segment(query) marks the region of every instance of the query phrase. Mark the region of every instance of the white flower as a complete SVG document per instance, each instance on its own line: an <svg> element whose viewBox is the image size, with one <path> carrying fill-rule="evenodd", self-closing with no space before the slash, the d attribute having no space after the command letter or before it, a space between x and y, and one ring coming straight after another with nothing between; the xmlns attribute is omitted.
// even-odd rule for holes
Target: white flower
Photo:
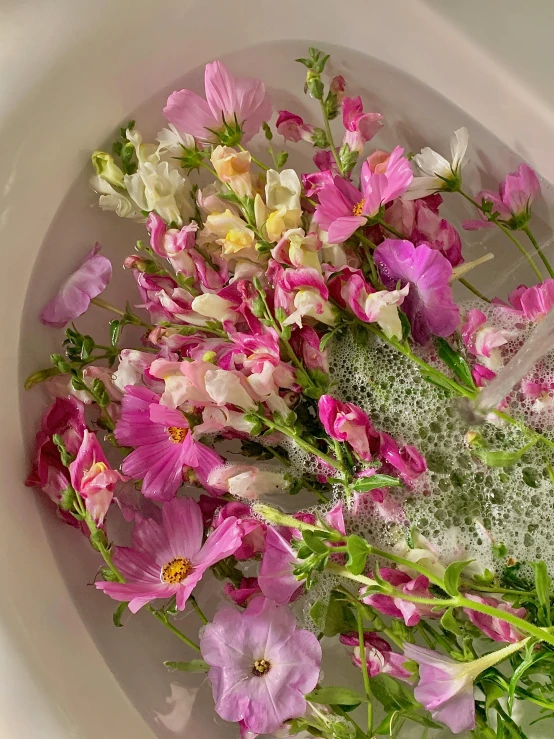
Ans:
<svg viewBox="0 0 554 739"><path fill-rule="evenodd" d="M120 359L118 367L116 371L112 376L112 381L115 387L124 392L126 385L143 384L144 371L152 364L152 354L132 349L123 349L120 355Z"/></svg>
<svg viewBox="0 0 554 739"><path fill-rule="evenodd" d="M409 282L400 290L389 291L385 290L368 294L363 308L369 322L377 322L384 332L387 337L401 339L403 333L402 326L398 312L398 306L402 304L409 291Z"/></svg>
<svg viewBox="0 0 554 739"><path fill-rule="evenodd" d="M211 161L220 180L228 184L235 194L241 197L247 196L252 198L252 184L250 172L251 156L248 151L243 151L237 152L232 148L225 146L217 146L213 151L211 155Z"/></svg>
<svg viewBox="0 0 554 739"><path fill-rule="evenodd" d="M233 303L215 294L208 293L195 297L192 302L191 309L205 317L214 319L222 322L227 319L230 315Z"/></svg>
<svg viewBox="0 0 554 739"><path fill-rule="evenodd" d="M205 375L205 387L206 391L212 400L219 405L233 405L246 410L256 410L256 404L241 383L239 376L231 371L216 369L209 369Z"/></svg>
<svg viewBox="0 0 554 739"><path fill-rule="evenodd" d="M296 310L287 317L282 325L289 325L296 324L300 329L303 325L303 318L306 316L312 317L319 321L331 326L336 323L336 316L330 304L322 298L320 292L314 289L306 288L297 291L294 298L294 306Z"/></svg>
<svg viewBox="0 0 554 739"><path fill-rule="evenodd" d="M288 486L283 474L260 469L255 466L231 464L210 471L208 478L208 485L237 497L249 500L255 500L267 494L283 492Z"/></svg>
<svg viewBox="0 0 554 739"><path fill-rule="evenodd" d="M130 175L125 175L124 180L127 191L132 199L142 211L150 211L155 210L164 220L167 224L176 223L179 229L194 213L190 197L190 184L176 169L172 168L168 162L160 162L156 164L151 161L145 161L139 164L136 174Z"/></svg>
<svg viewBox="0 0 554 739"><path fill-rule="evenodd" d="M422 172L424 176L414 178L407 192L403 195L403 199L416 199L438 191L451 189L460 183L461 170L464 165L464 160L467 150L469 138L468 130L463 127L454 132L450 142L451 154L451 162L429 147L425 147L421 152L412 158L415 163Z"/></svg>
<svg viewBox="0 0 554 739"><path fill-rule="evenodd" d="M206 220L206 230L210 233L219 237L217 243L223 245L223 253L226 255L231 255L254 246L254 232L248 228L244 221L227 209L222 213L214 213L208 216Z"/></svg>
<svg viewBox="0 0 554 739"><path fill-rule="evenodd" d="M269 241L276 242L285 230L297 228L300 224L302 212L300 205L301 184L295 170L289 169L279 173L275 170L268 170L265 191L267 208L270 212L265 221L265 226ZM259 202L256 206L261 216L262 209ZM259 220L258 212L255 219Z"/></svg>
<svg viewBox="0 0 554 739"><path fill-rule="evenodd" d="M195 145L195 140L191 135L179 132L172 123L169 127L161 130L157 136L157 141L159 142L158 151L159 154L166 154L178 157L183 155L183 147L190 149L194 149Z"/></svg>
<svg viewBox="0 0 554 739"><path fill-rule="evenodd" d="M144 222L145 219L140 210L127 195L120 193L105 180L99 176L95 176L90 179L90 184L93 190L100 195L99 200L100 208L105 211L115 212L119 217L128 218Z"/></svg>

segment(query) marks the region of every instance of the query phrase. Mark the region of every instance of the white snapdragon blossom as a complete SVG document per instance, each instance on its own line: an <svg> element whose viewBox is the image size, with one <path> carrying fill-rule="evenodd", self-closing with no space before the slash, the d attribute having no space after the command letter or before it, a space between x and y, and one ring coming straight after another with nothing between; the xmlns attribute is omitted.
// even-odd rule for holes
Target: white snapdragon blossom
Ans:
<svg viewBox="0 0 554 739"><path fill-rule="evenodd" d="M450 142L451 158L450 162L444 157L429 147L425 147L421 152L413 157L413 160L424 176L414 178L406 193L402 197L406 199L417 199L442 190L448 190L460 182L461 169L464 165L464 160L467 150L469 139L468 129L462 127L454 132Z"/></svg>
<svg viewBox="0 0 554 739"><path fill-rule="evenodd" d="M142 222L146 220L140 209L127 195L120 192L113 187L108 181L97 175L90 179L90 184L92 188L99 196L99 205L102 210L106 211L115 212L119 217L132 219Z"/></svg>
<svg viewBox="0 0 554 739"><path fill-rule="evenodd" d="M364 309L368 322L377 322L387 337L401 339L403 334L402 324L398 312L398 306L402 304L404 299L409 291L409 282L402 289L389 291L384 290L373 293L369 293L366 299Z"/></svg>
<svg viewBox="0 0 554 739"><path fill-rule="evenodd" d="M248 411L256 409L256 404L241 383L240 377L233 372L219 369L209 369L205 375L205 387L206 391L212 400L219 405L233 405Z"/></svg>
<svg viewBox="0 0 554 739"><path fill-rule="evenodd" d="M297 228L301 222L302 211L300 205L301 183L295 171L291 169L279 171L268 169L265 191L266 201L264 210L261 198L255 198L259 202L255 203L256 217L257 222L265 221L265 227L269 241L274 242L279 240L284 231Z"/></svg>
<svg viewBox="0 0 554 739"><path fill-rule="evenodd" d="M202 234L202 239L206 239L211 235L218 237L217 241L223 248L223 254L228 256L233 255L243 250L249 249L255 245L255 234L242 219L228 209L221 213L214 213L208 216L206 220L204 232Z"/></svg>
<svg viewBox="0 0 554 739"><path fill-rule="evenodd" d="M309 288L304 288L297 291L294 298L294 312L289 315L282 324L285 325L291 325L295 324L302 329L304 317L310 317L329 326L333 326L336 324L337 316L330 303L322 298L320 293L317 290Z"/></svg>
<svg viewBox="0 0 554 739"><path fill-rule="evenodd" d="M255 466L232 464L216 468L209 473L208 480L208 485L237 497L249 500L255 500L268 494L279 493L287 489L288 484L283 474L266 470L262 470Z"/></svg>
<svg viewBox="0 0 554 739"><path fill-rule="evenodd" d="M183 156L183 148L191 149L195 149L195 140L191 135L179 132L172 123L166 128L162 129L157 136L157 140L159 144L158 149L158 154L166 154L175 157Z"/></svg>
<svg viewBox="0 0 554 739"><path fill-rule="evenodd" d="M226 320L233 315L232 306L231 302L215 294L207 293L202 295L195 297L192 302L191 306L194 311L205 317L214 319L221 322Z"/></svg>

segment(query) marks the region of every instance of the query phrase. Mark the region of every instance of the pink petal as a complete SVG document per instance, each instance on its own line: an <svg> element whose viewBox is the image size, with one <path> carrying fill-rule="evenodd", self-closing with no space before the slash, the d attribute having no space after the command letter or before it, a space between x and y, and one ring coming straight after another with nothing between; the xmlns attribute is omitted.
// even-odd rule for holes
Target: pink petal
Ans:
<svg viewBox="0 0 554 739"><path fill-rule="evenodd" d="M215 138L207 129L218 129L221 125L221 118L215 119L211 112L210 107L206 101L194 92L185 89L171 93L163 112L166 119L182 132L190 134L200 140L211 140Z"/></svg>

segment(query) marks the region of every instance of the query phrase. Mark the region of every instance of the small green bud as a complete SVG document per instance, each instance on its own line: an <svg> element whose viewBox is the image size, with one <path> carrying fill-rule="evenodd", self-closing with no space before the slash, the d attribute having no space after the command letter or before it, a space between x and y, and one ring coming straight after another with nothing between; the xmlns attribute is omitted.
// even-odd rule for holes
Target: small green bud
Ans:
<svg viewBox="0 0 554 739"><path fill-rule="evenodd" d="M264 121L262 124L262 126L265 136L268 141L271 141L273 138L273 134L270 127L268 123Z"/></svg>
<svg viewBox="0 0 554 739"><path fill-rule="evenodd" d="M123 171L116 165L112 156L105 152L98 150L92 153L91 160L97 175L114 187L124 188L124 176Z"/></svg>
<svg viewBox="0 0 554 739"><path fill-rule="evenodd" d="M315 128L312 134L312 141L314 146L318 148L324 149L329 146L329 142L326 133L323 129L319 128Z"/></svg>
<svg viewBox="0 0 554 739"><path fill-rule="evenodd" d="M281 151L278 156L277 159L277 165L278 169L281 169L286 163L288 159L289 154L285 151Z"/></svg>
<svg viewBox="0 0 554 739"><path fill-rule="evenodd" d="M76 493L73 487L70 485L61 493L60 508L65 511L70 511L74 508L74 504L76 499Z"/></svg>
<svg viewBox="0 0 554 739"><path fill-rule="evenodd" d="M322 100L324 92L324 86L320 78L319 73L309 70L306 77L306 85L309 92L310 96L318 100Z"/></svg>

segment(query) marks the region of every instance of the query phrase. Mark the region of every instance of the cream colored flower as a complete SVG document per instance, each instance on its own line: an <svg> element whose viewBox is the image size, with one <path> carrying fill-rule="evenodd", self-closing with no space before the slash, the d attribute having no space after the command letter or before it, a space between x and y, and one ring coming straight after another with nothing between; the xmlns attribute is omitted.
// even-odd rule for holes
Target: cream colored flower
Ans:
<svg viewBox="0 0 554 739"><path fill-rule="evenodd" d="M250 230L244 221L227 209L222 213L216 213L207 217L206 222L206 227L209 232L218 237L217 243L222 245L224 255L231 255L254 246L254 232Z"/></svg>
<svg viewBox="0 0 554 739"><path fill-rule="evenodd" d="M253 192L250 172L251 156L248 151L237 152L230 147L219 145L213 151L211 157L211 161L215 169L220 180L228 184L236 195L243 197L245 196L252 197Z"/></svg>

